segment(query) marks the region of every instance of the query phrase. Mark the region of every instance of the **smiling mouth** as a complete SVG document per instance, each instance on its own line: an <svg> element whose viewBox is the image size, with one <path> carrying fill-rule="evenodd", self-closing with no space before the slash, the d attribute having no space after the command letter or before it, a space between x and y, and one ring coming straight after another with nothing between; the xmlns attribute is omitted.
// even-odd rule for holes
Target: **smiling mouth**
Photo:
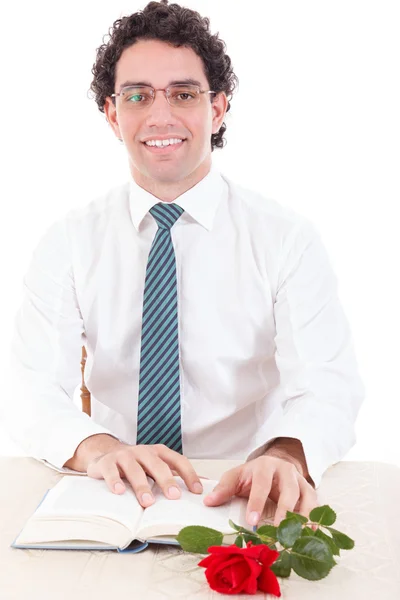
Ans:
<svg viewBox="0 0 400 600"><path fill-rule="evenodd" d="M179 149L180 146L183 146L187 139L183 139L181 142L167 145L165 146L156 146L158 145L150 146L148 145L144 142L142 142L146 149L155 154L167 154L175 152Z"/></svg>

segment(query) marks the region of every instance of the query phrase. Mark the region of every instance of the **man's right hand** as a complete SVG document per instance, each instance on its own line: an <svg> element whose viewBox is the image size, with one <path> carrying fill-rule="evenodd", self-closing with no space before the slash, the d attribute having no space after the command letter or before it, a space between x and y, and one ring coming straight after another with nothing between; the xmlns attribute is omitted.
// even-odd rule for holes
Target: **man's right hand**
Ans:
<svg viewBox="0 0 400 600"><path fill-rule="evenodd" d="M121 478L126 478L130 484L139 502L143 507L147 507L154 503L154 497L149 486L146 475L148 475L155 480L167 498L176 499L180 497L181 493L173 476L172 469L181 476L189 490L197 494L201 494L203 490L199 477L190 462L188 458L162 444L148 445L128 445L120 442L117 446L90 460L87 465L87 476L97 479L104 479L112 492L118 494L124 493L126 487Z"/></svg>

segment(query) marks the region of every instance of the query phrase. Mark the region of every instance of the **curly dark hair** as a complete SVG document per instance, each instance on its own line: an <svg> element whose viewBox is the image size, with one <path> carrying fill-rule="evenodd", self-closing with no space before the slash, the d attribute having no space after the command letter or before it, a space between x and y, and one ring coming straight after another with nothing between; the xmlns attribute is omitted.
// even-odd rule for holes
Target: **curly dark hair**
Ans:
<svg viewBox="0 0 400 600"><path fill-rule="evenodd" d="M203 61L205 72L210 88L216 92L225 92L228 100L226 111L230 111L230 102L232 95L239 80L232 70L230 57L225 53L226 45L216 34L212 35L209 29L210 22L208 18L204 18L197 12L174 3L169 5L167 0L161 0L160 2L152 1L147 4L144 9L115 21L108 34L110 38L107 43L103 43L96 51L96 60L91 71L94 77L89 90L93 92L99 110L104 113L104 106L106 97L114 93L116 65L124 49L132 45L140 39L151 39L164 41L175 47L183 46L192 48ZM224 135L227 125L223 123L218 132L211 135L211 152L215 147L224 148ZM210 101L213 102L213 95L210 95Z"/></svg>

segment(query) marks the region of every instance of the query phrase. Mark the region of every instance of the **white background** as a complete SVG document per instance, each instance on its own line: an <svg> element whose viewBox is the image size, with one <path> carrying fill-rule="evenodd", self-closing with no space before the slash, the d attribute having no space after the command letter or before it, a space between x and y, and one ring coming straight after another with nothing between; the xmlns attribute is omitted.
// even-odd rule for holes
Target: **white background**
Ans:
<svg viewBox="0 0 400 600"><path fill-rule="evenodd" d="M240 84L227 117L226 148L213 152L213 159L225 175L308 216L320 230L338 278L340 296L351 326L358 363L368 393L356 426L358 442L345 458L352 460L380 460L400 464L399 352L400 252L398 211L400 199L400 79L400 2L387 0L283 1L186 0L183 4L210 18L212 32L218 32L225 42ZM5 370L14 316L22 297L22 280L33 250L48 226L71 208L88 204L94 197L130 177L126 153L93 100L87 98L95 52L115 20L145 7L146 2L74 1L60 4L39 0L31 3L26 1L1 9L1 114L2 118L1 191L3 214L0 224L2 289L0 363L1 393L10 398L12 384ZM21 453L0 429L0 455Z"/></svg>

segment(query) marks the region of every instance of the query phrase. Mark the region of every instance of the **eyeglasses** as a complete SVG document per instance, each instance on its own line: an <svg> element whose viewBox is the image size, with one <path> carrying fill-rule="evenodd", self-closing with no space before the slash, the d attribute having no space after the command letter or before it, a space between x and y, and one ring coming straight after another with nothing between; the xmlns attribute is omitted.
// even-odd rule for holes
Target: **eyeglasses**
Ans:
<svg viewBox="0 0 400 600"><path fill-rule="evenodd" d="M201 90L199 86L190 84L183 85L172 85L164 89L155 89L149 86L131 86L122 88L119 93L113 93L110 97L115 97L119 96L121 100L121 106L123 110L139 110L151 106L154 100L156 91L163 91L168 102L171 106L178 107L192 107L198 105L200 98L200 94L208 93L209 94L217 94L217 92L209 90Z"/></svg>

